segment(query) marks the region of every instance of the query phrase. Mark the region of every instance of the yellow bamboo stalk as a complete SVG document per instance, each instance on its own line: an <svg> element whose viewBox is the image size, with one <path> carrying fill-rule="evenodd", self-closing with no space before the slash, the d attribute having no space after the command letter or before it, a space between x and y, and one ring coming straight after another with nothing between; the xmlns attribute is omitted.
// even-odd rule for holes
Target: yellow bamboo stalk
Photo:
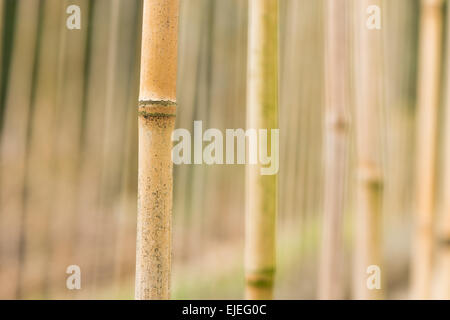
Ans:
<svg viewBox="0 0 450 320"><path fill-rule="evenodd" d="M342 299L344 294L342 285L343 241L342 231L344 211L349 138L348 132L349 120L349 79L343 76L349 73L348 64L349 60L347 26L346 21L348 10L348 3L331 0L327 0L325 5L326 37L325 65L326 108L325 115L326 119L325 138L325 178L324 201L324 211L322 235L322 248L319 275L319 299Z"/></svg>
<svg viewBox="0 0 450 320"><path fill-rule="evenodd" d="M383 186L383 179L380 161L381 157L381 143L380 124L383 100L383 71L382 30L372 30L365 26L368 18L367 9L372 4L382 8L381 0L354 0L356 23L354 29L354 72L355 110L357 161L357 180L355 226L353 285L353 294L355 299L381 299L383 295L383 284L380 289L370 288L367 284L369 277L368 270L369 266L376 266L380 268L382 281L384 274L381 262L381 222Z"/></svg>
<svg viewBox="0 0 450 320"><path fill-rule="evenodd" d="M450 60L447 58L445 71L444 104L445 112L443 139L443 152L442 156L443 172L443 176L441 182L441 193L442 205L440 209L440 215L438 218L438 227L436 231L436 263L434 273L432 298L437 299L450 300L450 199L448 196L448 192L450 185L450 166L449 162L450 156L450 70ZM450 24L447 23L446 42L446 49L447 57L450 50ZM450 5L447 4L446 16L448 21L450 17Z"/></svg>
<svg viewBox="0 0 450 320"><path fill-rule="evenodd" d="M277 107L278 103L278 0L249 0L249 34L247 108L248 108L247 121L248 128L269 130L268 137L271 129L276 129L278 125ZM273 295L273 288L275 268L275 261L277 198L277 175L261 175L260 165L247 165L246 200L245 259L246 289L246 299L271 299Z"/></svg>
<svg viewBox="0 0 450 320"><path fill-rule="evenodd" d="M178 24L178 15L179 7L178 0L144 0L140 91L139 100L139 149L137 246L135 299L170 299L171 249L171 236L173 168L171 157L171 136L175 123L176 100L177 52Z"/></svg>
<svg viewBox="0 0 450 320"><path fill-rule="evenodd" d="M450 198L447 191L450 190L450 59L446 63L445 86L445 124L443 140L443 177L441 186L442 206L440 212L437 234L436 263L434 276L433 299L437 299L450 300ZM447 24L447 30L446 49L447 55L450 51L450 24ZM450 6L447 4L447 19L450 19Z"/></svg>
<svg viewBox="0 0 450 320"><path fill-rule="evenodd" d="M435 182L435 172L437 133L437 118L440 99L440 84L443 17L442 12L443 0L422 0L421 5L420 36L418 88L417 123L417 143L415 213L415 226L412 250L411 273L411 294L414 299L430 299L433 247L433 221L435 206L434 200Z"/></svg>

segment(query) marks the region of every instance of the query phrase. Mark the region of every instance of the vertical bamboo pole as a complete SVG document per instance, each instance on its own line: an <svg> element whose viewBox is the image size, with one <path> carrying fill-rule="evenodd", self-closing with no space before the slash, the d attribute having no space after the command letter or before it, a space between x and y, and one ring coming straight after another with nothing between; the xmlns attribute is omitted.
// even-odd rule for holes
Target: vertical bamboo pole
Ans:
<svg viewBox="0 0 450 320"><path fill-rule="evenodd" d="M270 130L277 128L278 124L277 106L278 102L278 0L249 0L249 34L247 102L248 106L247 123L248 128L261 129L268 129L268 138ZM260 165L248 165L247 170L246 200L245 259L246 287L246 299L271 299L273 294L273 287L275 268L275 241L277 202L277 175L261 175ZM272 148L269 142L268 149Z"/></svg>
<svg viewBox="0 0 450 320"><path fill-rule="evenodd" d="M381 8L381 0L354 0L356 24L354 31L354 58L355 62L354 67L355 112L356 132L357 164L357 190L356 194L355 237L353 281L354 299L379 299L383 297L383 285L378 289L369 289L367 282L370 275L367 273L368 267L373 265L380 268L382 280L384 275L381 263L381 223L383 184L383 180L380 161L381 157L381 145L380 122L383 100L383 84L382 80L383 70L382 31L377 29L371 30L367 28L366 23L368 18L367 9L370 5L376 5Z"/></svg>
<svg viewBox="0 0 450 320"><path fill-rule="evenodd" d="M443 141L444 143L443 162L443 169L444 173L441 188L442 191L441 196L443 201L437 234L436 263L436 268L434 294L432 298L450 300L450 198L448 195L450 188L450 60L447 59L446 65L445 86L445 124ZM447 22L447 32L446 47L447 57L450 52L450 24ZM450 19L450 5L447 5L447 19Z"/></svg>
<svg viewBox="0 0 450 320"><path fill-rule="evenodd" d="M171 152L171 135L175 124L176 96L177 58L178 15L178 0L144 0L141 70L141 81L139 99L139 147L138 202L136 281L135 295L136 299L169 299L170 293L172 189L173 182Z"/></svg>
<svg viewBox="0 0 450 320"><path fill-rule="evenodd" d="M348 10L348 2L341 2L333 0L327 0L325 8L326 21L325 82L326 109L325 114L326 119L325 138L325 178L324 201L324 211L322 237L322 248L319 275L319 299L342 299L344 294L342 285L343 241L342 232L344 211L349 138L348 134L349 118L349 79L344 76L349 73L348 65L349 53L347 49L348 41L346 18Z"/></svg>
<svg viewBox="0 0 450 320"><path fill-rule="evenodd" d="M430 298L433 246L433 219L435 207L434 199L437 132L437 119L440 96L441 59L443 23L442 8L443 0L422 0L420 28L418 91L417 122L417 141L416 180L415 225L411 266L411 272L412 298L419 299L425 299Z"/></svg>

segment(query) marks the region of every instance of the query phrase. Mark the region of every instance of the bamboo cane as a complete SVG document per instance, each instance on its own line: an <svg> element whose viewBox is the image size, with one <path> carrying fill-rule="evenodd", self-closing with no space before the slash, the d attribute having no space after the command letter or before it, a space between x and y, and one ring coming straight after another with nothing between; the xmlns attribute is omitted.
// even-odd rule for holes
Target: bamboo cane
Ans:
<svg viewBox="0 0 450 320"><path fill-rule="evenodd" d="M171 152L171 136L175 123L176 100L177 52L178 20L178 0L146 0L144 4L141 67L141 80L139 100L139 152L138 205L136 277L135 299L169 299L170 293L171 245L172 184L173 184Z"/></svg>
<svg viewBox="0 0 450 320"><path fill-rule="evenodd" d="M249 34L247 103L248 103L247 125L249 128L270 130L277 128L278 122L277 106L278 102L278 0L249 0ZM275 241L277 202L277 175L261 175L260 165L248 165L247 170L246 199L245 257L246 289L246 299L271 299L273 295L273 288L275 268Z"/></svg>
<svg viewBox="0 0 450 320"><path fill-rule="evenodd" d="M367 8L371 5L378 5L381 9L381 0L372 1L364 0L354 0L356 24L354 31L355 37L354 42L355 46L354 55L355 65L354 88L356 97L355 112L357 160L357 189L356 193L355 238L353 289L354 299L379 299L383 297L383 284L380 289L368 287L369 276L368 271L369 266L377 266L381 272L381 281L384 275L381 263L381 222L383 186L383 180L380 161L381 157L381 139L380 128L383 99L382 76L382 30L371 30L366 27L367 17Z"/></svg>
<svg viewBox="0 0 450 320"><path fill-rule="evenodd" d="M349 88L348 84L350 79L345 79L344 75L348 74L348 52L347 47L348 41L346 20L348 7L345 1L343 3L333 0L327 0L325 10L327 27L326 28L325 79L326 83L326 108L325 115L326 119L325 144L325 177L324 202L324 212L322 236L322 247L319 277L319 299L342 299L344 294L342 285L343 239L342 235L348 155L349 138L348 134L349 118Z"/></svg>
<svg viewBox="0 0 450 320"><path fill-rule="evenodd" d="M416 180L415 225L411 266L411 289L412 298L421 299L430 299L433 247L433 221L435 206L434 200L437 133L437 119L440 95L440 83L443 17L442 16L442 0L422 0L421 5L419 64L417 120L417 147Z"/></svg>

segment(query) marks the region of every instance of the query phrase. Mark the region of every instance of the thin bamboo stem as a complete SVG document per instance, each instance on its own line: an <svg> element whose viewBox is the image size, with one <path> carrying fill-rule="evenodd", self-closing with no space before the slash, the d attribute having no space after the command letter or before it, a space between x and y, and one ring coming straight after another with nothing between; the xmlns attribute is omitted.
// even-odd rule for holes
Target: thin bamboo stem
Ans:
<svg viewBox="0 0 450 320"><path fill-rule="evenodd" d="M435 189L437 134L437 119L440 100L440 91L442 36L443 30L442 0L422 0L421 12L420 31L418 90L417 123L417 147L416 178L415 225L411 266L411 289L412 298L421 299L430 299L433 247L433 224L435 205L434 193Z"/></svg>
<svg viewBox="0 0 450 320"><path fill-rule="evenodd" d="M171 250L171 235L173 171L171 156L171 136L175 123L176 100L177 52L178 26L178 13L179 9L178 0L145 0L144 5L141 68L141 80L139 100L139 150L137 246L135 299L170 299Z"/></svg>
<svg viewBox="0 0 450 320"><path fill-rule="evenodd" d="M278 0L249 0L249 35L247 104L248 102L247 127L257 129L265 129L269 130L268 137L271 129L276 129L278 125L278 114L277 110L278 100ZM246 287L246 299L271 299L273 295L273 288L275 268L275 261L277 198L277 175L261 175L260 169L262 165L247 165L246 200L245 259Z"/></svg>
<svg viewBox="0 0 450 320"><path fill-rule="evenodd" d="M322 248L319 275L319 299L342 299L344 294L341 281L342 277L343 249L343 237L342 232L344 211L349 139L348 131L349 121L349 79L343 78L349 72L348 65L349 53L347 49L348 41L346 18L348 10L346 3L341 3L334 0L327 0L325 10L327 27L326 28L326 49L325 58L326 108L325 115L326 119L325 138L325 178L324 201L324 211L322 237Z"/></svg>
<svg viewBox="0 0 450 320"><path fill-rule="evenodd" d="M380 276L382 281L384 275L381 263L381 223L383 188L383 181L381 165L381 135L380 130L383 101L383 65L382 30L371 30L366 27L367 17L367 8L371 5L376 5L381 8L381 0L372 1L364 0L354 0L356 23L354 31L354 59L355 63L354 67L355 73L354 77L355 103L356 140L357 156L357 172L355 230L353 293L355 299L381 299L383 295L383 283L380 288L369 288L368 283L369 276L368 271L369 266L377 266L381 272Z"/></svg>

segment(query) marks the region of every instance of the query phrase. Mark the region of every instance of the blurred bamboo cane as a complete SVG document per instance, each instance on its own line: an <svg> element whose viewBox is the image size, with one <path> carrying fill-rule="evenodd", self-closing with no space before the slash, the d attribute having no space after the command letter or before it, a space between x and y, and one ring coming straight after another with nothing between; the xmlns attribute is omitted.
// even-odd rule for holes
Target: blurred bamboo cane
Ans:
<svg viewBox="0 0 450 320"><path fill-rule="evenodd" d="M1 216L0 233L0 281L2 285L0 289L0 298L5 299L12 299L23 298L20 289L21 275L20 271L23 260L24 239L23 224L25 183L26 179L26 166L28 154L28 130L34 89L33 72L36 62L36 49L38 44L39 2L32 0L25 0L17 3L16 29L14 33L14 38L11 56L9 77L6 95L4 103L3 125L0 142L0 212Z"/></svg>
<svg viewBox="0 0 450 320"><path fill-rule="evenodd" d="M175 123L176 100L177 52L178 24L178 0L144 0L141 70L141 80L139 100L139 156L138 191L138 213L136 278L135 299L170 299L171 250L172 188L173 182L171 152L171 136Z"/></svg>
<svg viewBox="0 0 450 320"><path fill-rule="evenodd" d="M261 129L267 129L269 133L278 127L278 0L249 0L249 44L248 59L247 124L248 128ZM261 175L260 165L247 165L246 199L245 260L246 286L246 299L271 299L273 295L273 287L275 268L275 244L277 201L277 175ZM270 142L268 148L271 149Z"/></svg>
<svg viewBox="0 0 450 320"><path fill-rule="evenodd" d="M48 0L42 3L43 7L41 33L38 46L36 73L35 95L32 104L33 111L30 117L29 149L27 157L27 170L26 180L27 196L24 200L24 215L23 219L25 236L24 251L24 259L22 267L21 290L24 299L28 298L31 291L35 294L39 293L41 297L48 298L47 293L49 286L47 272L49 265L49 240L50 214L52 207L52 198L55 192L53 184L49 180L53 172L52 160L54 152L53 138L55 134L55 118L57 107L58 67L59 47L61 38L60 33L65 30L62 26L61 12L64 4L61 0ZM36 255L40 250L42 254Z"/></svg>
<svg viewBox="0 0 450 320"><path fill-rule="evenodd" d="M445 88L445 120L444 137L443 168L444 172L442 184L442 198L443 202L439 219L439 226L437 232L436 265L436 270L434 282L433 299L450 300L450 198L447 191L450 190L450 59L446 63ZM450 51L450 24L447 24L447 30L446 49L447 55ZM447 5L447 19L450 19L450 5Z"/></svg>
<svg viewBox="0 0 450 320"><path fill-rule="evenodd" d="M348 134L349 118L349 79L344 76L349 73L348 64L349 53L347 49L348 41L346 18L348 10L348 2L340 2L333 0L327 0L325 7L326 22L325 67L326 105L325 115L326 119L325 140L325 173L324 210L322 236L322 247L319 277L319 299L342 299L344 294L342 285L343 239L342 232L346 190L346 175L347 171L349 138Z"/></svg>
<svg viewBox="0 0 450 320"><path fill-rule="evenodd" d="M369 277L368 271L370 266L377 266L382 273L381 258L381 222L383 187L383 180L381 166L381 134L380 129L383 100L383 63L382 36L381 30L369 29L366 24L368 18L367 9L372 5L376 5L381 9L381 0L372 1L366 0L354 0L356 22L354 32L355 36L354 65L354 88L356 97L355 112L357 160L357 184L356 199L354 269L353 281L354 299L379 299L383 297L383 286L379 289L374 288L370 289L368 285Z"/></svg>
<svg viewBox="0 0 450 320"><path fill-rule="evenodd" d="M415 225L412 251L411 272L412 298L419 299L430 299L433 247L433 221L435 206L434 193L435 189L437 129L437 119L440 100L440 91L442 36L443 29L442 0L422 0L421 5L418 88L417 125L417 139L416 180Z"/></svg>

